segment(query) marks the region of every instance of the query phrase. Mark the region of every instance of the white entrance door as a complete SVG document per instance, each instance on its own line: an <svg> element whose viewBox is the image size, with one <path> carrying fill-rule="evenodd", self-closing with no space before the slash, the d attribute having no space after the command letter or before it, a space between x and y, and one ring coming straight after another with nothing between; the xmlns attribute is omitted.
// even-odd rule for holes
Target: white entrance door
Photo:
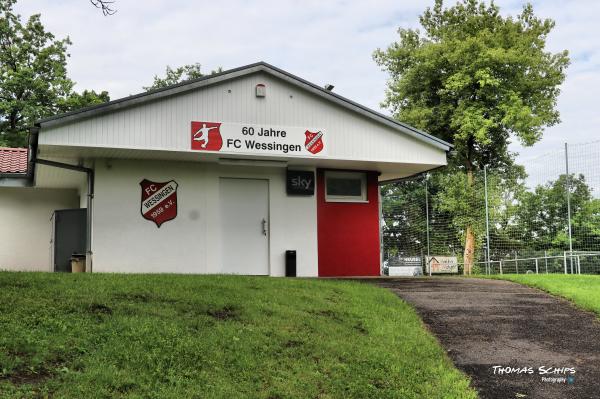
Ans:
<svg viewBox="0 0 600 399"><path fill-rule="evenodd" d="M269 221L268 180L225 178L220 178L220 190L221 218L222 228L221 233L223 272L227 273L249 275L269 275L268 250Z"/></svg>

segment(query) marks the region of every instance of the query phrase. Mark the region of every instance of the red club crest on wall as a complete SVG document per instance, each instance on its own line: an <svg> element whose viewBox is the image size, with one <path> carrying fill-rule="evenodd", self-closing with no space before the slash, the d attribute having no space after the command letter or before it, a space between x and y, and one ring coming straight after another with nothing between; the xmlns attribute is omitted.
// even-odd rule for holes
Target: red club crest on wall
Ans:
<svg viewBox="0 0 600 399"><path fill-rule="evenodd" d="M177 190L178 184L173 180L161 183L150 181L145 179L140 182L141 190L141 212L143 217L148 220L155 222L158 228L164 223L177 217Z"/></svg>
<svg viewBox="0 0 600 399"><path fill-rule="evenodd" d="M305 141L305 148L314 155L322 151L324 147L323 139L323 133L320 131L314 133L307 130L305 133L306 138Z"/></svg>
<svg viewBox="0 0 600 399"><path fill-rule="evenodd" d="M221 123L205 122L191 121L191 150L210 151L219 151L222 147L223 142L220 131Z"/></svg>

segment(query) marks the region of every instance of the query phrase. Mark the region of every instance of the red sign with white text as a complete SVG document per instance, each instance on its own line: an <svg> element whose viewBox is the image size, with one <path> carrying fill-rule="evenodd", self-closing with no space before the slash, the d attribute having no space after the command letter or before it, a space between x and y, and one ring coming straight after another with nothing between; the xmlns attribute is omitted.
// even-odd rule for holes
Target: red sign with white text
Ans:
<svg viewBox="0 0 600 399"><path fill-rule="evenodd" d="M142 216L146 219L154 222L159 228L164 223L177 217L177 190L178 184L173 180L166 182L155 182L145 179L140 182L141 190L141 210Z"/></svg>
<svg viewBox="0 0 600 399"><path fill-rule="evenodd" d="M221 123L191 121L191 147L193 150L214 151L218 151L222 148L223 140L220 131Z"/></svg>
<svg viewBox="0 0 600 399"><path fill-rule="evenodd" d="M278 126L267 124L222 122L191 121L190 150L198 151L267 155L311 157L326 157L329 146L328 137L325 130L307 126Z"/></svg>

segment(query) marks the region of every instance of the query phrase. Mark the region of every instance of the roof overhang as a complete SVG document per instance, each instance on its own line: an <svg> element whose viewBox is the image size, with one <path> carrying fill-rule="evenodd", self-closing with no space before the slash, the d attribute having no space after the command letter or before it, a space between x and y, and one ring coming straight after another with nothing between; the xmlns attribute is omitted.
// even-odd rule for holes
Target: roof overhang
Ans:
<svg viewBox="0 0 600 399"><path fill-rule="evenodd" d="M238 161L245 161L247 166L302 167L312 167L330 169L342 169L372 171L379 171L379 181L396 180L424 172L440 166L439 164L413 163L402 163L391 161L376 161L356 159L349 160L334 158L315 158L254 155L223 153L212 153L192 151L186 152L157 149L152 150L144 149L93 147L63 146L44 145L39 147L39 156L43 158L69 160L70 163L83 163L87 159L101 159L107 162L114 159L128 160L214 163L223 165L227 164L231 165ZM45 181L46 177L40 179L42 166L36 166L41 170L36 172L36 183Z"/></svg>

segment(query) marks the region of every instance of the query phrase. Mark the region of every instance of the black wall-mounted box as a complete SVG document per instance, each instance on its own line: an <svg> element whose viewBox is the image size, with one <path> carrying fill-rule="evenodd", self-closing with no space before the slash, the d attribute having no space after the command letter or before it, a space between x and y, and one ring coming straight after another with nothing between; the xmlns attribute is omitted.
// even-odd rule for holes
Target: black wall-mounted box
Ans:
<svg viewBox="0 0 600 399"><path fill-rule="evenodd" d="M307 171L287 170L286 185L286 190L288 195L304 195L309 196L314 195L315 187L315 175L313 171Z"/></svg>
<svg viewBox="0 0 600 399"><path fill-rule="evenodd" d="M285 273L286 277L296 277L296 251L294 250L286 250L285 255Z"/></svg>

